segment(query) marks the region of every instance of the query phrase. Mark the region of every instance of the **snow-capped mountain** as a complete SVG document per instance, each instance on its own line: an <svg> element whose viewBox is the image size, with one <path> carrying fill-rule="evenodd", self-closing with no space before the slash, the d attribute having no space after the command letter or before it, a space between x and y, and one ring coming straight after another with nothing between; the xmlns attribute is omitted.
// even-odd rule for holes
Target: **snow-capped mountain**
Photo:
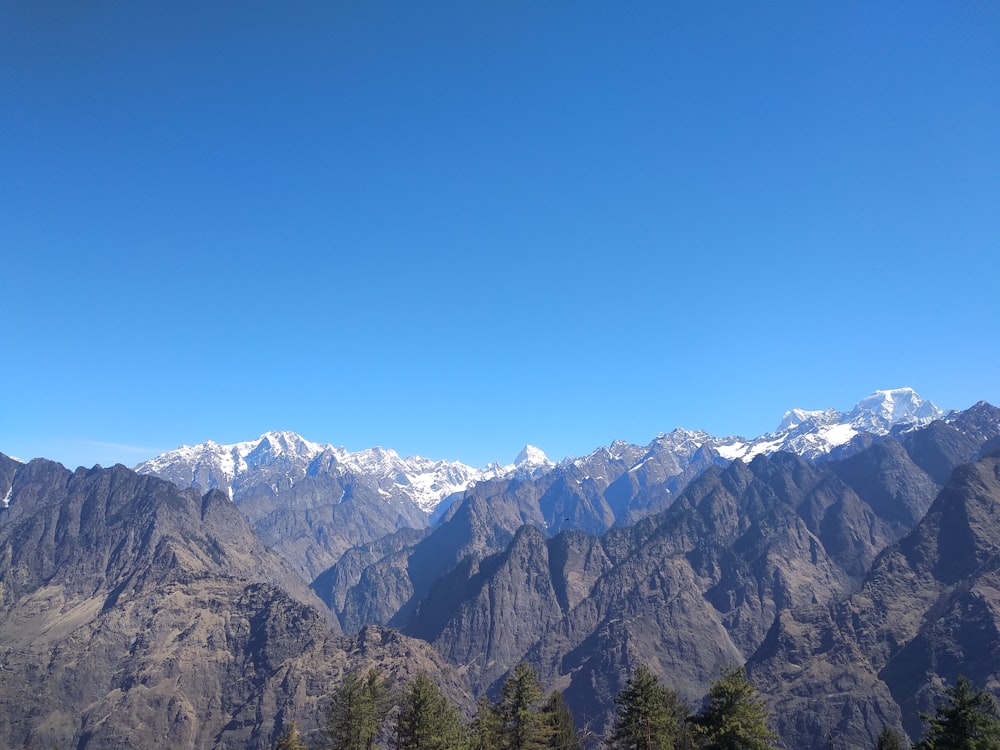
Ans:
<svg viewBox="0 0 1000 750"><path fill-rule="evenodd" d="M514 463L499 470L498 474L503 475L518 472L524 472L530 475L551 470L555 465L540 448L529 444L524 446L515 459Z"/></svg>
<svg viewBox="0 0 1000 750"><path fill-rule="evenodd" d="M155 474L183 486L225 489L234 500L264 483L276 491L287 488L307 476L328 473L337 476L352 474L361 478L388 502L410 502L430 514L444 499L482 480L525 474L534 478L559 466L588 464L598 459L625 462L633 473L657 465L656 476L681 475L701 450L711 448L723 459L748 461L759 454L790 451L812 460L846 444L862 432L881 437L893 431L913 429L945 416L945 412L909 388L874 391L849 411L793 409L786 412L775 431L755 438L715 437L706 432L680 428L660 434L644 447L618 441L581 458L568 458L556 465L538 448L527 444L511 465L492 464L480 470L458 462L415 457L401 458L395 451L378 447L355 452L325 444L311 442L292 432L267 432L254 440L226 445L210 441L194 446L183 446L136 466L137 472Z"/></svg>
<svg viewBox="0 0 1000 750"><path fill-rule="evenodd" d="M394 450L377 447L355 452L327 444L313 443L292 432L266 432L255 440L225 445L210 441L194 446L182 446L136 466L137 472L157 475L182 486L193 486L203 491L216 487L225 490L234 501L255 487L266 483L276 491L288 487L307 476L325 473L341 476L352 474L365 478L388 502L408 500L428 514L446 497L467 487L473 482L497 474L497 469L478 470L458 462L413 457L401 458Z"/></svg>
<svg viewBox="0 0 1000 750"><path fill-rule="evenodd" d="M862 432L882 437L893 431L905 431L919 427L946 416L946 412L921 397L910 387L885 390L879 390L864 399L848 412L839 412L833 409L811 411L796 409L786 412L776 431L751 440L739 438L726 439L715 447L724 458L748 461L758 454L768 454L780 451L793 452L809 459L814 459L848 443Z"/></svg>
<svg viewBox="0 0 1000 750"><path fill-rule="evenodd" d="M402 529L421 530L436 521L435 511L445 512L448 498L459 495L478 481L508 476L531 479L554 465L541 450L527 445L513 464L476 469L457 461L433 460L416 456L401 458L395 451L378 447L355 452L328 444L312 442L293 432L267 432L253 440L226 445L211 441L170 451L136 466L138 473L154 474L183 487L193 487L203 492L216 487L227 492L265 544L283 556L310 581L334 564L347 549L378 540Z"/></svg>
<svg viewBox="0 0 1000 750"><path fill-rule="evenodd" d="M809 459L816 459L849 442L862 433L880 437L895 431L908 431L945 417L947 413L921 397L911 387L876 391L845 413L834 409L814 410L793 409L785 413L776 430L752 439L737 436L717 437L704 431L681 428L657 435L647 446L641 447L620 441L580 458L567 459L559 465L570 463L581 467L600 455L631 463L630 474L647 470L657 464L656 477L680 475L692 463L699 452L710 448L727 461L738 459L748 462L760 454L770 454L783 451L795 453Z"/></svg>

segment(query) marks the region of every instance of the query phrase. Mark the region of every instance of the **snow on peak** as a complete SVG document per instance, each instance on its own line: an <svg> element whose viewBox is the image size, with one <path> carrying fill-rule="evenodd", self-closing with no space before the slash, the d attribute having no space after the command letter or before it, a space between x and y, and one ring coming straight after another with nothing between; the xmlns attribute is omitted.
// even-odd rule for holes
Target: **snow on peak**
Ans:
<svg viewBox="0 0 1000 750"><path fill-rule="evenodd" d="M704 444L712 440L712 436L701 430L693 431L681 427L677 427L669 433L661 433L657 435L650 447L655 444L681 453L692 454Z"/></svg>
<svg viewBox="0 0 1000 750"><path fill-rule="evenodd" d="M353 473L367 481L377 493L388 499L411 501L426 512L430 512L447 496L464 490L485 473L457 462L434 461L415 456L403 459L394 450L377 447L355 452L325 444L311 442L290 431L265 432L254 440L225 445L210 441L194 446L183 446L138 465L136 469L139 473L155 474L183 486L196 486L203 490L219 487L229 492L231 499L259 484L294 482L313 472Z"/></svg>
<svg viewBox="0 0 1000 750"><path fill-rule="evenodd" d="M238 496L259 483L294 482L311 472L353 473L389 501L410 501L428 513L449 495L462 491L478 481L527 474L535 476L556 467L541 449L526 444L511 465L492 464L479 470L458 462L435 461L415 456L401 458L394 450L377 447L355 452L327 444L313 443L290 431L272 431L246 442L223 445L210 441L194 446L182 446L135 467L140 473L155 474L183 486L195 486L205 490L218 486ZM581 466L599 461L624 460L635 470L656 454L669 453L682 463L691 460L698 451L709 447L725 460L750 460L757 455L787 450L812 459L848 442L861 432L884 436L894 429L916 427L945 416L943 411L908 387L876 391L845 413L831 408L819 410L793 409L785 413L776 431L750 440L734 436L718 438L706 432L678 428L669 433L661 433L645 448L619 440L582 458L567 458L559 464Z"/></svg>
<svg viewBox="0 0 1000 750"><path fill-rule="evenodd" d="M528 444L520 452L515 459L514 465L519 468L536 468L554 466L553 462L551 462L543 451L538 447Z"/></svg>
<svg viewBox="0 0 1000 750"><path fill-rule="evenodd" d="M945 412L931 402L921 398L912 388L904 387L890 390L878 390L858 403L848 415L852 422L871 423L886 430L898 423L925 423L945 416Z"/></svg>
<svg viewBox="0 0 1000 750"><path fill-rule="evenodd" d="M828 423L835 420L840 415L835 409L815 410L805 410L796 408L786 412L776 431L780 432L792 429L806 422L819 423Z"/></svg>
<svg viewBox="0 0 1000 750"><path fill-rule="evenodd" d="M944 416L945 412L929 401L922 399L911 387L887 390L879 390L862 400L848 412L839 412L835 409L815 410L792 409L785 414L776 431L747 442L738 441L719 449L720 455L729 459L740 458L747 461L760 454L768 454L780 451L790 451L808 458L815 458L849 442L861 432L877 435L888 435L893 428L921 426Z"/></svg>
<svg viewBox="0 0 1000 750"><path fill-rule="evenodd" d="M339 451L338 460L360 472L367 473L381 473L390 472L403 461L393 449L384 449L379 446L375 447L355 452ZM419 457L412 457L406 461L415 462L425 461Z"/></svg>
<svg viewBox="0 0 1000 750"><path fill-rule="evenodd" d="M266 447L274 454L294 454L302 456L315 456L322 452L328 447L306 440L296 433L289 431L267 431L256 440L257 448Z"/></svg>

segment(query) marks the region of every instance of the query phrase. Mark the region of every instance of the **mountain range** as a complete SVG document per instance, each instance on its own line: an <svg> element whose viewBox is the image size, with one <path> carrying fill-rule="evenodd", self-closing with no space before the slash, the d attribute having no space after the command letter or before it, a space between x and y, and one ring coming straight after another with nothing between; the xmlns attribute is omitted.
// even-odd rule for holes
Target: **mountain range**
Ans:
<svg viewBox="0 0 1000 750"><path fill-rule="evenodd" d="M325 699L345 670L378 664L397 680L425 669L467 713L522 660L535 666L547 687L561 689L580 723L602 729L628 676L643 664L696 705L722 667L743 663L766 698L784 747L869 747L885 724L919 736L918 712L931 710L944 685L965 673L1000 697L1000 609L995 541L1000 535L1000 410L985 403L947 414L909 389L878 391L847 412L791 410L772 434L749 440L678 429L641 446L620 442L554 463L529 445L512 464L475 469L451 462L406 458L379 448L354 453L278 431L241 444L183 447L135 467L70 471L42 459L25 464L0 455L0 619L0 745L98 747L268 747L290 720L315 732ZM26 709L22 695L39 696Z"/></svg>
<svg viewBox="0 0 1000 750"><path fill-rule="evenodd" d="M402 459L395 451L378 447L355 452L329 445L311 442L292 432L268 432L253 440L224 446L211 441L167 452L134 467L139 473L154 474L180 485L206 490L220 487L237 503L258 485L270 483L276 492L284 484L324 473L358 476L391 504L409 504L430 515L448 498L477 482L528 472L533 475L556 467L539 448L527 444L511 465L492 464L479 470L455 461L431 460L415 456ZM668 450L684 461L703 446L715 449L722 458L750 460L756 455L788 450L812 459L822 456L864 434L882 436L893 430L909 430L946 416L943 411L908 388L876 391L849 411L794 409L785 413L776 431L750 440L739 437L716 438L703 431L690 431L680 428L668 434L659 434L642 452L642 457L657 449ZM623 454L637 452L639 447L619 442L606 449ZM586 462L587 458L566 459L561 464Z"/></svg>
<svg viewBox="0 0 1000 750"><path fill-rule="evenodd" d="M847 412L793 410L785 413L776 431L753 439L714 436L681 428L657 436L645 446L616 441L585 456L552 463L538 447L526 446L511 465L492 464L479 470L458 462L417 457L400 458L396 452L378 447L356 452L310 441L292 432L268 432L254 440L227 445L211 442L178 448L135 466L135 470L203 491L222 488L240 508L267 547L278 551L310 582L339 560L348 549L383 538L398 529L425 529L437 522L463 493L481 484L516 481L530 476L533 486L547 488L537 521L551 534L568 527L597 533L665 508L686 482L709 465L789 450L810 459L847 454L874 438L909 431L947 415L909 388L877 391Z"/></svg>

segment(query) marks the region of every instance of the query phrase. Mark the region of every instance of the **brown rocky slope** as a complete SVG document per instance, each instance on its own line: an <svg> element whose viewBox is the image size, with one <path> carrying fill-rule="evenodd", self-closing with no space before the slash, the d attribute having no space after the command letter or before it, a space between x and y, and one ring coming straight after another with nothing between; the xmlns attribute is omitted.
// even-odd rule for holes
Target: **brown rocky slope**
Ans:
<svg viewBox="0 0 1000 750"><path fill-rule="evenodd" d="M56 464L38 459L25 466L0 455L0 474L10 505L0 513L0 747L149 748L268 748L286 723L294 719L307 731L315 731L327 697L344 672L377 665L398 679L424 668L458 701L468 701L464 689L427 645L382 629L366 629L351 639L339 636L334 620L285 562L260 544L239 512L220 491L199 494L121 467L70 472Z"/></svg>

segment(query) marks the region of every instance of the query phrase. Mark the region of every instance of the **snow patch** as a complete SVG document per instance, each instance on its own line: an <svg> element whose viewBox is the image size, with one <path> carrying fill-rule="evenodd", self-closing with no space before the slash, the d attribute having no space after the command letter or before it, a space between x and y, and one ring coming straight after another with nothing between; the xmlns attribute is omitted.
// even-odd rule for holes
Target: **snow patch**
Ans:
<svg viewBox="0 0 1000 750"><path fill-rule="evenodd" d="M748 450L749 444L741 441L734 442L715 446L715 449L723 459L734 460L737 458L742 458Z"/></svg>

